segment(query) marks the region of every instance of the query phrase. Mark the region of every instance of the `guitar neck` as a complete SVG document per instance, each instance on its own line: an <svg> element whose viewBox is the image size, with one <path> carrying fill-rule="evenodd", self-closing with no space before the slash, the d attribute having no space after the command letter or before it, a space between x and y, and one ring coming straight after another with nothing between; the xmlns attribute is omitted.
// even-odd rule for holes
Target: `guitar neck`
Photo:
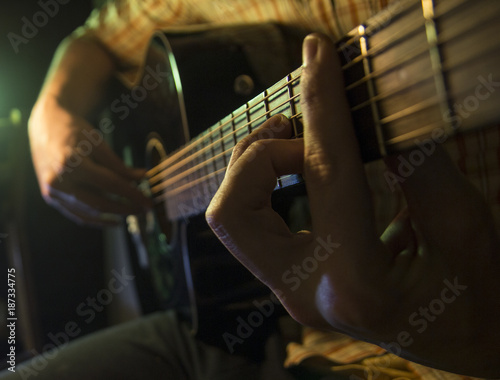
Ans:
<svg viewBox="0 0 500 380"><path fill-rule="evenodd" d="M401 0L394 3L381 13L349 33L337 46L343 69L346 91L363 160L368 162L409 148L427 138L442 142L452 135L491 125L499 121L500 117L497 107L500 102L500 82L495 81L500 78L500 35L497 21L500 14L500 2L493 0ZM273 115L282 113L293 122L295 137L301 137L300 79L302 70L299 68L265 91L227 116L172 154L151 172L152 191L166 200L169 219L175 220L203 213L221 183L234 146ZM287 187L301 181L297 175L277 178L277 188Z"/></svg>

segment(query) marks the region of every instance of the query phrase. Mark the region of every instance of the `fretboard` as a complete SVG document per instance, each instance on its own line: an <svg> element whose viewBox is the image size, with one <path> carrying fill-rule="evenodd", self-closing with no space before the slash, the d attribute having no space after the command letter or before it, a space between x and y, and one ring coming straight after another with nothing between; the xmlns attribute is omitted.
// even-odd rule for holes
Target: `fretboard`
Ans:
<svg viewBox="0 0 500 380"><path fill-rule="evenodd" d="M500 12L500 2L495 0L401 0L394 3L380 14L354 30L338 43L338 52L342 63L346 90L363 159L366 163L414 146L425 139L445 140L452 135L491 125L499 121L500 88L500 28L497 23ZM172 154L150 171L153 194L166 202L169 220L177 220L204 212L223 179L234 146L274 114L284 114L293 122L295 137L301 137L300 79L302 70L299 68L265 91L227 116ZM299 174L277 178L277 189L294 185L301 181Z"/></svg>

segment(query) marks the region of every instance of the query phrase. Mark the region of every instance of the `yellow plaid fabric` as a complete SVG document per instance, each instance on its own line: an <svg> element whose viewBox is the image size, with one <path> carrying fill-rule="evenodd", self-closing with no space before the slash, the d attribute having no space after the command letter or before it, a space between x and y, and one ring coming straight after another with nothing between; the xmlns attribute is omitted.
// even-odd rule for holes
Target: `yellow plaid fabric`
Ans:
<svg viewBox="0 0 500 380"><path fill-rule="evenodd" d="M88 19L84 27L79 29L78 33L92 34L99 38L116 56L125 68L137 69L142 61L149 43L152 33L157 30L173 32L201 29L209 27L236 24L248 24L264 22L276 22L293 25L311 31L317 31L329 34L336 38L340 37L387 5L390 0L234 0L118 0L107 3L101 10L95 10Z"/></svg>
<svg viewBox="0 0 500 380"><path fill-rule="evenodd" d="M285 367L289 368L299 365L306 366L311 372L324 374L333 373L341 378L352 379L382 380L409 379L434 380L468 380L473 378L454 374L430 368L410 362L394 355L375 345L359 341L339 333L318 331L310 328L303 328L302 343L290 343L287 348L287 358L285 362Z"/></svg>

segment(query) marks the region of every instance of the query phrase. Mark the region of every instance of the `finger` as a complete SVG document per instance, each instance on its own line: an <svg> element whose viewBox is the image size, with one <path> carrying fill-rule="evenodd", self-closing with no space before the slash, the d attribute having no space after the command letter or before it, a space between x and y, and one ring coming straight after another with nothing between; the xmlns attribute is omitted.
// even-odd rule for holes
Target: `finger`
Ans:
<svg viewBox="0 0 500 380"><path fill-rule="evenodd" d="M394 219L381 236L381 239L395 258L401 251L409 250L413 252L416 247L416 238L411 223L410 215L408 209L404 208Z"/></svg>
<svg viewBox="0 0 500 380"><path fill-rule="evenodd" d="M55 207L63 215L77 224L82 226L101 227L111 227L119 225L123 220L123 218L113 214L102 214L98 217L92 216L76 211L68 209L68 205L67 205L62 202L59 207Z"/></svg>
<svg viewBox="0 0 500 380"><path fill-rule="evenodd" d="M104 194L107 194L116 198L121 199L123 204L129 204L135 206L131 208L136 213L152 207L152 201L147 197L134 185L129 178L123 177L105 167L99 165L91 160L83 160L78 175L75 179L85 186L90 186L94 187Z"/></svg>
<svg viewBox="0 0 500 380"><path fill-rule="evenodd" d="M384 232L380 238L390 253L394 264L393 270L387 274L391 276L392 283L402 284L403 276L408 276L409 268L417 252L418 243L412 225L409 212L407 208L404 208L394 219Z"/></svg>
<svg viewBox="0 0 500 380"><path fill-rule="evenodd" d="M311 206L314 233L323 235L332 233L334 241L349 241L352 245L371 244L378 239L375 232L372 205L359 148L355 135L349 107L345 94L339 61L332 43L326 37L315 34L305 38L303 49L304 63L302 78L302 90L301 105L304 116L304 134L305 152L304 173Z"/></svg>
<svg viewBox="0 0 500 380"><path fill-rule="evenodd" d="M284 115L278 114L280 115L275 115L263 123L260 127L256 129L250 134L243 139L234 147L228 167L228 171L236 161L252 143L258 140L271 139L284 139L292 137L292 127L290 121Z"/></svg>
<svg viewBox="0 0 500 380"><path fill-rule="evenodd" d="M84 226L102 227L111 226L115 226L121 222L123 218L117 215L113 214L109 214L89 215L88 213L79 210L75 208L74 204L69 203L64 200L56 198L52 198L47 202L60 212L64 216L79 225Z"/></svg>
<svg viewBox="0 0 500 380"><path fill-rule="evenodd" d="M97 145L93 155L93 159L98 163L114 172L118 175L126 179L132 180L139 180L145 177L146 169L138 168L133 168L127 167L123 161L109 146L104 140L101 144Z"/></svg>
<svg viewBox="0 0 500 380"><path fill-rule="evenodd" d="M256 263L271 261L263 265L267 267L277 265L282 268L277 256L275 261L269 257L269 252L290 252L292 241L294 237L280 216L272 209L270 199L276 183L276 178L281 175L300 172L303 162L303 145L301 140L268 140L265 144L261 141L254 142L246 149L227 174L220 188L207 209L206 218L208 223L215 233L231 252L253 272L259 276L260 268ZM265 258L253 256L250 258L241 252L253 254L260 253L265 254ZM233 222L238 219L238 223Z"/></svg>
<svg viewBox="0 0 500 380"><path fill-rule="evenodd" d="M77 184L65 186L64 190L57 189L52 187L49 194L50 200L52 202L64 203L71 210L93 217L100 217L101 214L106 213L122 215L137 214L141 213L145 210L140 206L117 199L113 199L100 192L96 192L95 188L92 188Z"/></svg>

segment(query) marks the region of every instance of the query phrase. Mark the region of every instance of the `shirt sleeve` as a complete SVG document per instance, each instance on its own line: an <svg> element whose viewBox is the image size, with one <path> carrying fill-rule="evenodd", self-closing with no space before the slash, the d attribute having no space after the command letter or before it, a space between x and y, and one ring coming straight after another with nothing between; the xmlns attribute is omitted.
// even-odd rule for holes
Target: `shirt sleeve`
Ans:
<svg viewBox="0 0 500 380"><path fill-rule="evenodd" d="M133 70L139 67L143 60L151 38L154 32L163 28L167 25L184 24L188 19L188 7L184 5L182 0L171 0L167 1L155 0L118 0L109 1L101 8L93 11L83 26L75 32L80 35L91 35L98 39L116 57L122 71Z"/></svg>
<svg viewBox="0 0 500 380"><path fill-rule="evenodd" d="M100 9L93 11L83 26L76 33L95 36L118 60L121 71L136 70L143 60L150 40L154 32L159 30L170 31L202 28L208 26L268 22L276 22L291 25L313 31L319 31L329 34L334 38L338 38L377 12L393 0L217 0L117 0L109 1Z"/></svg>

